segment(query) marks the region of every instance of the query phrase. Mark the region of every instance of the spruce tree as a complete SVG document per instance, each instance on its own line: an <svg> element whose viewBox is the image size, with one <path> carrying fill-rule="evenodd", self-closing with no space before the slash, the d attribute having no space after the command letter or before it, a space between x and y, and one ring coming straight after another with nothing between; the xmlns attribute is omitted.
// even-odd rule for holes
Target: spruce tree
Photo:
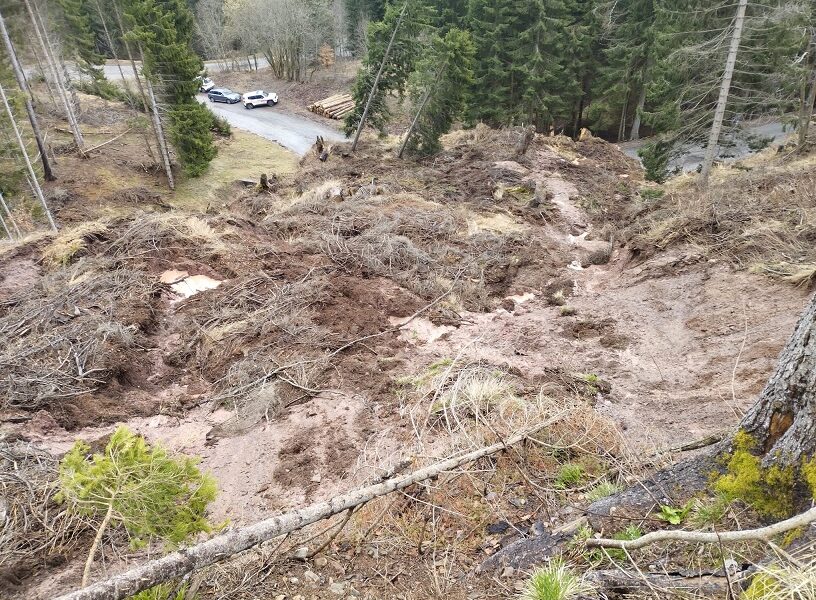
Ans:
<svg viewBox="0 0 816 600"><path fill-rule="evenodd" d="M386 101L387 94L394 93L400 96L404 95L409 75L413 72L417 60L423 50L422 39L434 20L433 10L422 0L400 0L387 6L383 21L370 24L368 30L368 49L352 90L352 95L355 101L355 109L347 115L344 124L344 132L350 136L357 130L367 103L369 107L365 125L377 129L382 135L390 114ZM368 101L377 78L377 72L380 76L370 103ZM393 36L390 52L386 52Z"/></svg>
<svg viewBox="0 0 816 600"><path fill-rule="evenodd" d="M440 150L439 136L448 132L456 119L460 117L465 93L472 82L475 47L468 32L452 27L443 37L436 37L432 42L428 52L419 63L417 70L411 78L411 95L416 112L414 121L406 136L403 149L413 154L422 155L432 154Z"/></svg>
<svg viewBox="0 0 816 600"><path fill-rule="evenodd" d="M200 105L195 98L198 90L197 76L203 71L203 62L193 51L191 43L194 31L193 16L184 0L125 0L125 13L132 29L125 38L134 42L143 50L143 72L157 90L161 103L168 107L170 137L179 159L186 173L191 176L197 176L204 172L216 153L212 135L213 115L207 108Z"/></svg>

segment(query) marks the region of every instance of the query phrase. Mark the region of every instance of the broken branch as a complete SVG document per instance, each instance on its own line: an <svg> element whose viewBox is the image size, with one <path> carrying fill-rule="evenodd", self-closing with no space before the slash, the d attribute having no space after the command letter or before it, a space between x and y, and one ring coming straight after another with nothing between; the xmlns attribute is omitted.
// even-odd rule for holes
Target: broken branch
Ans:
<svg viewBox="0 0 816 600"><path fill-rule="evenodd" d="M639 549L652 544L667 541L679 541L691 543L733 543L747 541L759 541L767 543L775 536L809 524L816 520L816 506L809 510L786 520L765 527L738 531L716 532L703 532L672 530L663 530L652 532L634 540L619 540L603 538L592 538L586 541L587 547L599 547L629 550Z"/></svg>

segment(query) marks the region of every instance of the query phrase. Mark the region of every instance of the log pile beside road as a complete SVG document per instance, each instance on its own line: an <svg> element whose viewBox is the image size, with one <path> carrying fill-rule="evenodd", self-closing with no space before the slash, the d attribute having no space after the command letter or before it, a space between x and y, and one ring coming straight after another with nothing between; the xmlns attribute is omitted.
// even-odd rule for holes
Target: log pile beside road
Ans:
<svg viewBox="0 0 816 600"><path fill-rule="evenodd" d="M354 110L355 103L350 94L344 93L334 95L309 105L308 109L314 113L334 119L341 119Z"/></svg>

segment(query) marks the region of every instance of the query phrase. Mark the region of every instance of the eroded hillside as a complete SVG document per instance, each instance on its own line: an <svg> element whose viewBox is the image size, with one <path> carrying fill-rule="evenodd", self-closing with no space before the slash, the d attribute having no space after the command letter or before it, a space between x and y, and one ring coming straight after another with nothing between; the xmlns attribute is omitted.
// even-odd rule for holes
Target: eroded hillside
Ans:
<svg viewBox="0 0 816 600"><path fill-rule="evenodd" d="M119 422L173 450L198 457L219 484L210 520L236 526L335 495L382 476L498 440L546 418L567 413L533 442L349 513L345 529L324 546L320 526L196 576L203 598L480 598L512 596L528 564L512 553L518 540L554 535L580 517L588 504L661 465L680 447L733 426L767 379L806 299L808 275L783 280L813 262L812 163L756 162L749 173L724 172L708 198L680 182L664 192L644 183L639 166L603 140L537 136L523 155L516 152L520 131L479 128L448 134L441 154L418 162L398 160L392 144L372 141L356 155L338 144L325 162L309 154L291 175L281 171L267 191L222 184L206 203L161 195L134 174L132 184L107 194L88 189L87 178L61 184L57 214L64 228L0 248L0 415L6 455L37 474L40 488L54 479L53 458L36 458L31 447L58 458L78 437L100 447ZM8 535L18 549L0 556L9 597L50 597L78 586L83 551L92 536L88 522L74 519L49 536L47 520L25 519L22 511L9 520ZM146 557L146 550L130 551L119 533L110 540L117 552L95 567L99 579ZM609 559L570 546L576 560L598 565ZM654 557L656 570L673 569L680 560L669 553ZM139 172L125 144L119 170ZM58 510L45 494L31 511ZM303 546L319 554L292 561ZM636 523L643 530L660 527L654 520Z"/></svg>

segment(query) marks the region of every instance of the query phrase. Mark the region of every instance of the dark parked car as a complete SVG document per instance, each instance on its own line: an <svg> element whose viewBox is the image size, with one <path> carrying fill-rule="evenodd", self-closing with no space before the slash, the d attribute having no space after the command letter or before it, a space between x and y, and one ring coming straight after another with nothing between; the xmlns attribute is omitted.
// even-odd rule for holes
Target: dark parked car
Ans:
<svg viewBox="0 0 816 600"><path fill-rule="evenodd" d="M238 103L241 99L240 95L227 88L213 88L207 93L208 99L212 102L222 102L231 104Z"/></svg>

